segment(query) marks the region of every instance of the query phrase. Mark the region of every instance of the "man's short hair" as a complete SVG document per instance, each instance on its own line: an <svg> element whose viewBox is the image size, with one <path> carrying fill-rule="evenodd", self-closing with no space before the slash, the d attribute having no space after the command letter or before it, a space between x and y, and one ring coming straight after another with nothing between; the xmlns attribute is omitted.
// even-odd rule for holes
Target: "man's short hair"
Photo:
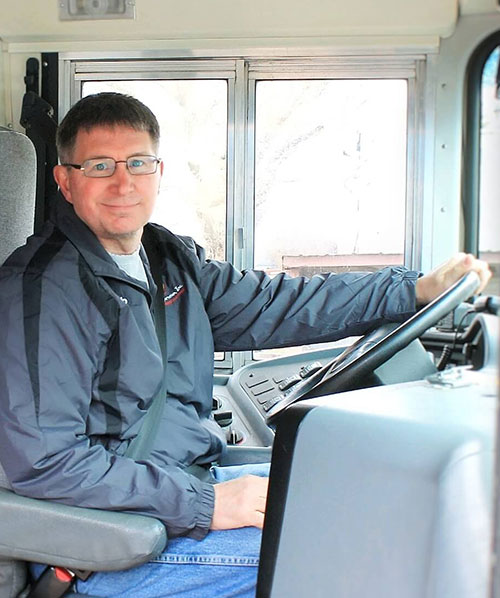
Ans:
<svg viewBox="0 0 500 598"><path fill-rule="evenodd" d="M94 127L102 126L106 127L125 126L141 131L148 132L155 148L158 148L160 134L158 121L152 111L140 101L132 96L114 92L103 92L86 96L73 105L63 119L57 130L56 142L59 158L63 161L68 161L73 151L77 135L80 130L90 131Z"/></svg>

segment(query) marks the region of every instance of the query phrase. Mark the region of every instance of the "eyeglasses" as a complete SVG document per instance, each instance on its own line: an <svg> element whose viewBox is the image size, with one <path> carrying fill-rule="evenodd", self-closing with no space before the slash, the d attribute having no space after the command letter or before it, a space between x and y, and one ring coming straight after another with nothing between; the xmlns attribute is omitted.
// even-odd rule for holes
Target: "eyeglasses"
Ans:
<svg viewBox="0 0 500 598"><path fill-rule="evenodd" d="M115 160L112 158L97 158L85 160L82 164L64 163L61 166L71 167L82 171L84 176L92 178L100 178L109 177L113 175L116 169L116 164L121 163L126 164L127 169L131 175L146 175L156 173L158 164L162 161L155 156L145 155L138 155L129 157L125 160Z"/></svg>

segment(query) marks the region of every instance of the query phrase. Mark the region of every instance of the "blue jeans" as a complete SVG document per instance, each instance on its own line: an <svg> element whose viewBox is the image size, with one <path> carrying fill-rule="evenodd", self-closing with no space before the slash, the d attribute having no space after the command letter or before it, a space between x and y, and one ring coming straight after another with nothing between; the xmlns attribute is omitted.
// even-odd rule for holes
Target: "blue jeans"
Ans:
<svg viewBox="0 0 500 598"><path fill-rule="evenodd" d="M149 563L129 570L116 572L95 572L86 582L78 581L75 590L79 593L108 598L254 598L261 540L261 531L252 527L220 531L210 531L204 539L199 541L188 538L178 538L170 540L164 552ZM269 476L269 464L224 467L213 467L213 473L217 481L224 481L248 474Z"/></svg>

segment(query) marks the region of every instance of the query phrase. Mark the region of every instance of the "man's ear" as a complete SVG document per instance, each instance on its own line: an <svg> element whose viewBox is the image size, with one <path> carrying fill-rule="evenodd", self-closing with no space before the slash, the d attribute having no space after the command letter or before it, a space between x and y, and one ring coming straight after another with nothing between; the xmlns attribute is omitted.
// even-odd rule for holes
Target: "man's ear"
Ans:
<svg viewBox="0 0 500 598"><path fill-rule="evenodd" d="M159 162L160 170L160 175L158 185L158 195L160 192L161 178L162 178L164 170L164 164L163 160Z"/></svg>
<svg viewBox="0 0 500 598"><path fill-rule="evenodd" d="M72 203L71 193L70 188L69 175L68 168L64 166L60 165L56 165L53 169L53 175L56 182L61 192L65 198L69 203Z"/></svg>

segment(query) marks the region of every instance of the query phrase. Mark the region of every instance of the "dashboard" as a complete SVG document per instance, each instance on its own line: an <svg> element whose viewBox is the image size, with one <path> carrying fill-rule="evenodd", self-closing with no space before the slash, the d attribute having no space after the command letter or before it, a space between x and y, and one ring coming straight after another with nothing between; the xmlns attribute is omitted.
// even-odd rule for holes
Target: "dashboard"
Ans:
<svg viewBox="0 0 500 598"><path fill-rule="evenodd" d="M333 348L316 350L289 356L254 362L228 376L216 375L214 380L213 403L213 414L215 419L224 430L229 445L236 445L270 447L274 442L274 426L268 423L270 411L279 403L286 400L290 393L300 394L301 387L307 388L308 382L322 376L352 350L353 339L346 339L346 344ZM426 379L434 380L442 376L453 377L453 370L464 365L476 370L491 367L496 369L498 362L498 317L491 314L480 313L471 315L462 329L448 325L448 330L444 334L440 327L433 327L418 340L414 341L373 372L371 376L354 382L351 389L394 384ZM439 372L437 364L446 346L454 357L443 372ZM321 391L315 395L314 390L308 392L308 398L326 393ZM462 318L464 306L457 308L457 314Z"/></svg>
<svg viewBox="0 0 500 598"><path fill-rule="evenodd" d="M214 404L217 408L213 412L214 417L226 431L228 444L242 444L250 446L271 446L274 438L274 431L266 422L267 409L274 401L295 384L322 368L343 351L344 348L326 349L290 356L255 362L244 367L228 377L216 376L214 387Z"/></svg>

